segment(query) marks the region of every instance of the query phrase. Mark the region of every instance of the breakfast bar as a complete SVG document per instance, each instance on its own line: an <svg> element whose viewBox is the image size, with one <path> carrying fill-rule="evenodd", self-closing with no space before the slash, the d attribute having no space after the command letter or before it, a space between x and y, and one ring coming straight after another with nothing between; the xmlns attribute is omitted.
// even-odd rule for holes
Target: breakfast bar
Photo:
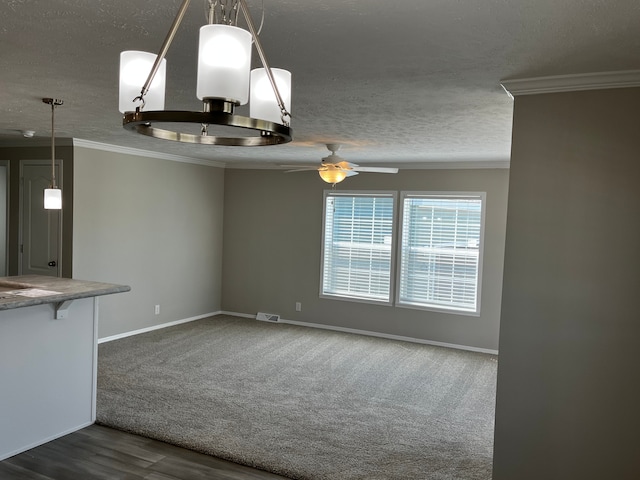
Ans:
<svg viewBox="0 0 640 480"><path fill-rule="evenodd" d="M4 459L89 425L95 421L95 410L97 367L98 296L129 292L130 286L44 276L31 276L0 277L0 460Z"/></svg>

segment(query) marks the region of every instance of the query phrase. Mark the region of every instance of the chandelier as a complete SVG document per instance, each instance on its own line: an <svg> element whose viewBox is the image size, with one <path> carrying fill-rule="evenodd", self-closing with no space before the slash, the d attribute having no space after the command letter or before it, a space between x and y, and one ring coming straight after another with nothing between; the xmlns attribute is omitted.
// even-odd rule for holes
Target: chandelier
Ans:
<svg viewBox="0 0 640 480"><path fill-rule="evenodd" d="M208 24L200 28L196 95L203 103L203 111L164 110L166 67L166 55L191 0L184 0L158 54L136 51L123 51L120 57L120 111L123 115L123 127L128 130L152 137L187 143L234 146L264 146L288 143L293 139L290 126L291 74L287 71L270 67L245 0L208 0ZM263 67L251 70L251 42L255 45ZM191 133L168 128L175 125L195 124L199 133ZM234 114L235 107L249 103L250 117ZM225 131L233 131L233 135L215 135L210 132L210 126L224 127ZM237 26L240 11L244 17L249 31Z"/></svg>

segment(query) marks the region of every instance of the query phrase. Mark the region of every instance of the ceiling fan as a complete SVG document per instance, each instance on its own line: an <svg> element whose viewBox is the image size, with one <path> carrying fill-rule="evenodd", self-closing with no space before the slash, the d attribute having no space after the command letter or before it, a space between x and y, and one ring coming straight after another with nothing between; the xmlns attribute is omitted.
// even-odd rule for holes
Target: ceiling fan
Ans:
<svg viewBox="0 0 640 480"><path fill-rule="evenodd" d="M23 130L17 129L1 129L0 127L0 136L21 136L25 138L33 138L36 132L34 130L30 130L24 129Z"/></svg>
<svg viewBox="0 0 640 480"><path fill-rule="evenodd" d="M317 170L321 178L326 182L334 185L342 181L347 177L356 175L361 172L374 173L397 173L399 168L383 167L363 167L347 161L336 153L342 145L330 143L325 145L331 153L329 156L322 158L321 165L280 165L283 167L293 168L284 173L288 173L304 171Z"/></svg>

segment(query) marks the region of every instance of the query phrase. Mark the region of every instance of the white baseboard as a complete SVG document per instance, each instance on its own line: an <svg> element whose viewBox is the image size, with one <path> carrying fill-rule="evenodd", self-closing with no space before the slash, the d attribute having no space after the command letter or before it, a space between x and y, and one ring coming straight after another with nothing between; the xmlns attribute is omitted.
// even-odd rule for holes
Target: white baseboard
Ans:
<svg viewBox="0 0 640 480"><path fill-rule="evenodd" d="M350 333L394 340L403 341L422 344L475 352L498 355L498 350L487 349L463 345L432 341L423 339L395 335L377 332L341 327L282 319L282 318L276 323L283 323L307 327ZM221 314L245 318L255 319L256 315L247 314L235 312L222 311Z"/></svg>
<svg viewBox="0 0 640 480"><path fill-rule="evenodd" d="M487 349L470 346L447 343L383 333L314 323L294 321L281 318L278 323L283 323L313 328L350 333L381 338L449 348L488 354L498 355L498 350ZM123 338L189 322L218 315L227 315L244 318L252 319L256 319L256 315L237 312L225 311L218 311L149 327L99 339L98 344Z"/></svg>
<svg viewBox="0 0 640 480"><path fill-rule="evenodd" d="M202 319L221 314L225 312L217 311L183 319L140 329L98 339L98 344L109 342L115 340L156 330L169 327Z"/></svg>

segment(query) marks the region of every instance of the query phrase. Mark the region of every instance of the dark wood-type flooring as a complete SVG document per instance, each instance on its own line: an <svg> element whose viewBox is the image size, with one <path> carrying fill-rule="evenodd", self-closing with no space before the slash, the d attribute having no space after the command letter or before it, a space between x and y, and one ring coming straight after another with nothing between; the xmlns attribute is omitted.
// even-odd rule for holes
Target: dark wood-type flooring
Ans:
<svg viewBox="0 0 640 480"><path fill-rule="evenodd" d="M247 467L164 443L97 425L93 425L0 462L0 480L82 480L97 479L114 480L118 479L135 480L139 479L154 480L270 480L286 478L280 476Z"/></svg>

